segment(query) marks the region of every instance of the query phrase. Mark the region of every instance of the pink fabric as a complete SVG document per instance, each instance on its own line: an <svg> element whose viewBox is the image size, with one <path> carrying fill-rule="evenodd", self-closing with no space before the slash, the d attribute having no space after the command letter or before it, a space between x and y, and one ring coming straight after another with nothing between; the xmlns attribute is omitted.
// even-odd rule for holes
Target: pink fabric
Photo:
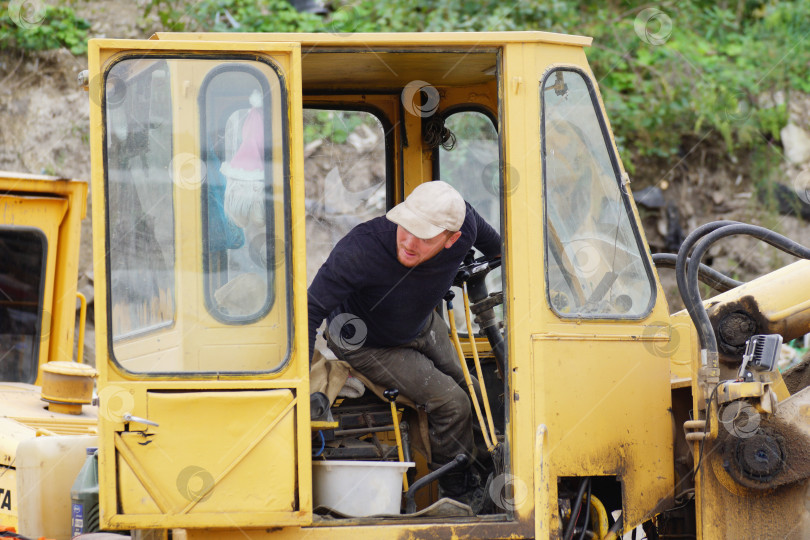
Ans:
<svg viewBox="0 0 810 540"><path fill-rule="evenodd" d="M231 160L223 166L223 172L230 178L242 180L249 180L264 179L264 131L261 107L253 107L249 112L242 126L242 141L239 148Z"/></svg>

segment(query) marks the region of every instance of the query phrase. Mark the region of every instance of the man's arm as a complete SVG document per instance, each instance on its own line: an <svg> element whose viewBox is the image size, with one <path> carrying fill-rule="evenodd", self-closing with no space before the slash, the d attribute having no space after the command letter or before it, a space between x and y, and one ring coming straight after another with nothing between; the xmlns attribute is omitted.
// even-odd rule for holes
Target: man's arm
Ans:
<svg viewBox="0 0 810 540"><path fill-rule="evenodd" d="M499 233L489 224L473 209L471 205L467 204L467 212L472 212L476 228L476 237L474 245L488 259L494 258L501 255L502 243Z"/></svg>
<svg viewBox="0 0 810 540"><path fill-rule="evenodd" d="M317 330L325 318L356 290L362 276L362 264L358 264L359 260L356 247L348 236L339 241L324 264L320 268L308 290L308 323L309 355L310 363L314 352L314 347Z"/></svg>

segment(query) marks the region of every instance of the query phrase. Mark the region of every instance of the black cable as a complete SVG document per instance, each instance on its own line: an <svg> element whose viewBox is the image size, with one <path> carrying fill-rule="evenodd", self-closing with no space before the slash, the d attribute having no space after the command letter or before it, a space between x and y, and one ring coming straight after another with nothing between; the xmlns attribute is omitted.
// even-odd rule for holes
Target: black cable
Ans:
<svg viewBox="0 0 810 540"><path fill-rule="evenodd" d="M680 247L676 260L676 279L679 293L691 318L695 308L688 301L688 291L686 275L687 265L690 253L695 244L704 236L721 227L739 222L723 220L702 225L689 234Z"/></svg>
<svg viewBox="0 0 810 540"><path fill-rule="evenodd" d="M590 504L592 483L590 478L588 478L587 483L588 486L587 491L587 496L585 501L586 509L583 525L582 531L580 535L578 540L584 540L587 529L590 516Z"/></svg>
<svg viewBox="0 0 810 540"><path fill-rule="evenodd" d="M588 478L583 478L580 483L574 505L571 512L571 516L564 532L563 536L564 540L572 540L575 526L581 506L582 500L587 484Z"/></svg>
<svg viewBox="0 0 810 540"><path fill-rule="evenodd" d="M743 282L735 280L702 263L699 266L699 278L702 282L718 292L725 292L743 284ZM670 253L658 253L652 255L653 262L657 268L668 268L675 269L677 264L677 255ZM687 257L687 266L689 261Z"/></svg>
<svg viewBox="0 0 810 540"><path fill-rule="evenodd" d="M431 149L441 147L448 151L454 148L457 140L455 134L445 127L445 119L440 115L435 115L424 123L424 128L423 139L425 146Z"/></svg>
<svg viewBox="0 0 810 540"><path fill-rule="evenodd" d="M735 235L748 235L759 239L781 250L799 258L810 259L810 249L803 246L775 232L758 226L736 223L720 227L707 234L695 247L693 259L699 263L710 247L716 242L725 237ZM701 347L716 358L717 352L717 341L707 312L702 302L697 284L698 264L693 264L688 266L686 280L688 294L684 301L689 300L692 304L692 311L691 316L701 342ZM679 253L679 263L681 259L681 253Z"/></svg>

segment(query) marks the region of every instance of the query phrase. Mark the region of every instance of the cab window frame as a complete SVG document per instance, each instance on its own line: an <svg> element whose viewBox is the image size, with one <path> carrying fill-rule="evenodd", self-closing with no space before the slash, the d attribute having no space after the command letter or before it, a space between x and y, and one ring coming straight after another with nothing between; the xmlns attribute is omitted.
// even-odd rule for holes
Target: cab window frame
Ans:
<svg viewBox="0 0 810 540"><path fill-rule="evenodd" d="M630 321L644 320L651 314L657 302L657 285L651 266L648 248L642 239L629 197L629 192L624 188L622 171L618 159L618 152L612 139L591 76L579 67L571 65L555 65L544 73L538 85L540 96L540 134L541 138L540 155L542 178L543 218L543 235L544 285L546 302L556 316L563 321L586 320L594 320L609 321L613 320ZM547 167L546 108L545 89L550 78L557 72L567 72L579 75L587 88L591 106L600 130L616 185L638 252L650 292L648 303L644 310L632 315L626 315L613 313L581 314L567 315L556 308L550 296L550 280L547 256L549 252L549 220L547 188Z"/></svg>
<svg viewBox="0 0 810 540"><path fill-rule="evenodd" d="M173 315L170 321L140 329L117 337L113 337L111 265L109 255L105 260L107 307L108 358L118 371L141 380L165 380L169 379L198 380L217 380L223 375L244 378L273 376L289 368L293 353L295 333L294 325L295 311L292 281L285 277L286 318L286 346L277 365L268 370L234 371L227 370L195 371L133 371L122 364L117 358L114 351L114 342L142 337L161 330L170 330L175 327L177 318L176 292L173 288ZM124 60L182 60L260 62L268 66L277 76L280 90L279 108L281 112L282 166L284 239L286 243L284 253L286 269L291 272L292 264L291 168L288 81L281 67L272 59L262 55L233 53L214 53L201 56L187 52L167 53L161 52L156 54L126 53L116 57L104 68L101 87L105 89L111 69ZM108 152L107 105L107 92L104 91L100 100L102 135L103 180L105 204L105 247L109 250L111 242ZM177 247L175 204L174 190L172 190L172 227L173 249ZM275 301L275 295L267 310L261 316L250 321L242 322L240 326L257 322L268 315ZM172 283L176 288L176 280L174 275L175 265L172 260ZM176 122L173 116L171 122Z"/></svg>
<svg viewBox="0 0 810 540"><path fill-rule="evenodd" d="M386 212L394 206L396 184L395 163L396 162L394 153L395 145L395 130L397 126L382 109L372 104L364 104L348 103L344 101L337 101L333 102L315 99L308 102L306 94L301 109L358 112L364 112L372 115L379 121L383 129L384 137L385 173L385 204Z"/></svg>
<svg viewBox="0 0 810 540"><path fill-rule="evenodd" d="M503 194L503 185L504 179L501 166L504 162L503 155L503 136L499 128L497 115L488 108L477 104L456 104L440 111L439 113L445 121L454 114L469 112L480 113L490 121L497 136L499 170L498 195L499 228L495 231L502 237L501 252L505 253L504 239L506 235L503 224L505 223L505 198ZM437 180L443 180L441 173L441 147L436 147L433 153L432 168L433 178ZM501 291L506 291L506 272L501 268ZM469 334L466 328L457 330L460 338L468 338ZM477 338L485 338L484 334L479 330L473 334ZM444 307L440 307L440 311L445 319L447 315Z"/></svg>
<svg viewBox="0 0 810 540"><path fill-rule="evenodd" d="M275 283L276 279L275 241L276 235L267 234L266 254L274 256L272 260L267 260L266 276L267 280L267 294L264 304L256 313L241 317L224 314L215 304L210 288L210 247L208 206L209 184L208 176L201 184L201 200L200 205L203 236L202 249L203 294L206 310L216 321L230 325L249 325L262 319L269 313L275 303L276 297ZM199 128L200 140L200 159L203 164L208 164L209 146L207 124L208 117L207 90L216 77L229 72L238 72L252 74L262 90L262 96L270 96L270 87L264 75L251 66L242 64L230 66L224 64L215 67L206 75L201 84L197 100L200 124ZM284 136L289 131L287 115L284 113L282 120L282 138L284 162L284 188L285 224L289 224L289 149ZM265 106L263 113L264 141L265 150L272 148L273 134L270 118L271 110ZM281 91L280 106L282 111L287 111L286 91L282 75L273 63L263 62L271 66L278 77ZM274 205L265 203L265 230L274 223L275 215ZM265 195L272 182L272 167L265 168L264 175ZM228 59L263 61L259 58L246 56L238 58L229 55ZM285 242L289 242L289 227L285 227ZM284 256L289 259L287 249ZM292 300L288 293L288 303ZM290 264L288 259L284 264Z"/></svg>

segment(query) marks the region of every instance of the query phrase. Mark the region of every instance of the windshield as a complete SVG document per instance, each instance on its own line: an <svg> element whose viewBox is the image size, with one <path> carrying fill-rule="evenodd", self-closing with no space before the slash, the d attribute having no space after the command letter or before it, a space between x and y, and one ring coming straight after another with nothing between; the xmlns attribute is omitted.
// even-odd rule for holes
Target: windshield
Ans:
<svg viewBox="0 0 810 540"><path fill-rule="evenodd" d="M584 76L577 71L555 70L544 79L541 95L543 109L543 153L546 230L547 292L550 305L561 317L610 318L638 318L648 313L652 307L655 289L650 270L643 253L640 238L631 218L627 192L625 191L594 93Z"/></svg>

